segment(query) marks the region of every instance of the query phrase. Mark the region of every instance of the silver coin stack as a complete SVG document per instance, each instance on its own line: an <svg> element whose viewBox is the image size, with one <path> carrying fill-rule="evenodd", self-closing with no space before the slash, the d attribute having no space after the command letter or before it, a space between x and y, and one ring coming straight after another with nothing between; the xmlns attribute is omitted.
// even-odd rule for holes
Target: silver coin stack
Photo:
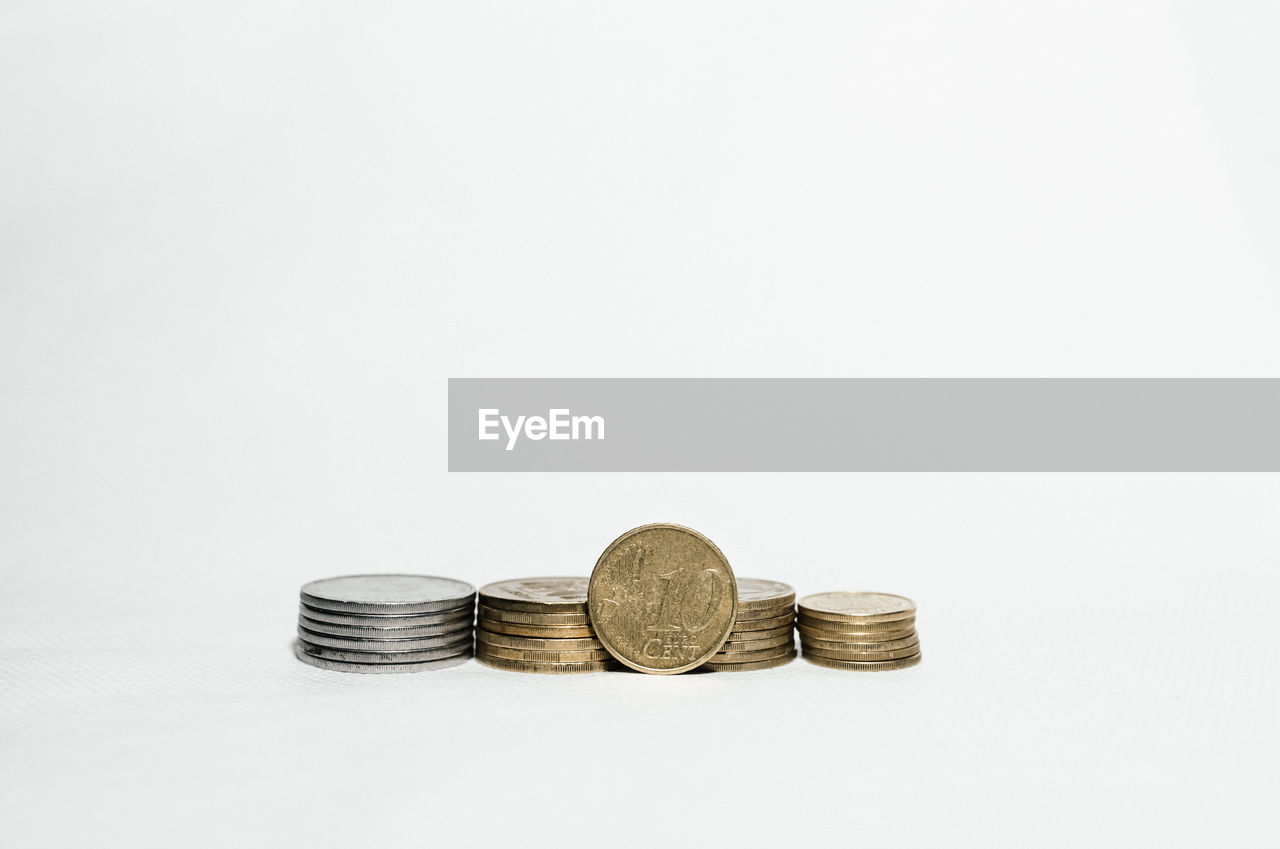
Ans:
<svg viewBox="0 0 1280 849"><path fill-rule="evenodd" d="M314 581L301 587L296 656L305 663L328 670L363 673L403 673L443 668L463 663L472 655L476 589L466 582L440 577L391 574L342 576Z"/></svg>

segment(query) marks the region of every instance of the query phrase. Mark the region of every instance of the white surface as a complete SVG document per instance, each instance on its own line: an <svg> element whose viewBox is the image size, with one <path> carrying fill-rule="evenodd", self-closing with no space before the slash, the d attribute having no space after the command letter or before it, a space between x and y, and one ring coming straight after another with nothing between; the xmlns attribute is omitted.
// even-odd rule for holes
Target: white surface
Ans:
<svg viewBox="0 0 1280 849"><path fill-rule="evenodd" d="M1260 3L882 4L646 3L623 9L585 3L223 4L196 12L166 4L6 4L0 19L0 571L0 828L12 846L374 845L381 843L680 845L709 835L720 845L1270 845L1275 839L1280 483L1276 476L449 476L445 471L445 377L478 375L1280 375L1275 227L1280 220L1274 9ZM617 532L650 520L684 521L712 536L742 574L788 580L802 592L857 586L905 593L918 600L925 664L886 676L842 674L803 664L746 675L523 677L476 666L406 677L348 677L302 666L288 652L298 585L349 571L420 570L473 580L586 570Z"/></svg>

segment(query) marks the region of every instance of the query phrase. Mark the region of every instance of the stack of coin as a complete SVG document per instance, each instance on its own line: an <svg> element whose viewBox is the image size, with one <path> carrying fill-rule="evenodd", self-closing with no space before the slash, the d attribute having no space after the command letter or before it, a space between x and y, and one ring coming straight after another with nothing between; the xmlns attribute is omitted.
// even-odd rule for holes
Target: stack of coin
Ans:
<svg viewBox="0 0 1280 849"><path fill-rule="evenodd" d="M476 657L483 663L501 669L526 672L557 674L596 672L618 667L616 662L598 639L590 623L587 601L588 581L587 577L548 577L508 580L490 584L480 589L476 639Z"/></svg>
<svg viewBox="0 0 1280 849"><path fill-rule="evenodd" d="M457 665L471 657L475 596L474 587L464 582L446 578L411 575L351 575L315 581L302 586L296 654L300 660L317 667L344 672L375 673L414 672Z"/></svg>
<svg viewBox="0 0 1280 849"><path fill-rule="evenodd" d="M780 582L749 578L737 578L738 597L737 614L733 628L719 651L705 664L708 669L720 671L743 671L771 668L789 663L796 655L794 639L795 595L793 587Z"/></svg>
<svg viewBox="0 0 1280 849"><path fill-rule="evenodd" d="M879 670L900 669L916 665L921 659L919 641L915 629L916 605L909 599L895 595L866 592L829 592L808 596L800 600L798 625L804 657L811 662L826 667L853 670Z"/></svg>

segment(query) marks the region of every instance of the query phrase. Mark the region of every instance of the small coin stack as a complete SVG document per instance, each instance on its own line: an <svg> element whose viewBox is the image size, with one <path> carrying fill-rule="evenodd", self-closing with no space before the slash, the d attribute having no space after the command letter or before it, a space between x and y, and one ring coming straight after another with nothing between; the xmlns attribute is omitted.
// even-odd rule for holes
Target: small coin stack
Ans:
<svg viewBox="0 0 1280 849"><path fill-rule="evenodd" d="M790 662L796 655L794 638L795 594L792 587L780 582L749 578L737 578L738 597L737 616L732 630L720 650L705 664L706 668L718 671L744 671L777 667Z"/></svg>
<svg viewBox="0 0 1280 849"><path fill-rule="evenodd" d="M590 623L587 600L588 582L587 577L549 577L508 580L486 585L480 589L476 639L476 658L487 665L506 670L550 674L588 673L618 668L618 664L598 639Z"/></svg>
<svg viewBox="0 0 1280 849"><path fill-rule="evenodd" d="M364 673L401 673L443 668L460 664L472 656L472 635L476 590L468 583L446 578L411 575L352 575L314 581L302 586L296 656L308 664L330 670Z"/></svg>
<svg viewBox="0 0 1280 849"><path fill-rule="evenodd" d="M798 625L804 658L820 666L851 670L883 670L900 669L916 665L921 659L919 641L915 629L916 605L909 599L896 595L866 592L830 592L807 596L800 600Z"/></svg>

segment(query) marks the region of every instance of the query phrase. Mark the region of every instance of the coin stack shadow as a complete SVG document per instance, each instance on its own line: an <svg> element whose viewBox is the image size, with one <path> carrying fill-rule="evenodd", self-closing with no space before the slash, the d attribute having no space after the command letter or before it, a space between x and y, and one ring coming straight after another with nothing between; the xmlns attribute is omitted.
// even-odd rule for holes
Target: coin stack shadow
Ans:
<svg viewBox="0 0 1280 849"><path fill-rule="evenodd" d="M737 581L738 593L737 617L732 630L719 652L704 664L706 668L717 671L744 671L773 668L788 663L796 657L794 631L795 609L795 594L793 588L780 582L740 577Z"/></svg>
<svg viewBox="0 0 1280 849"><path fill-rule="evenodd" d="M620 668L619 664L598 639L590 622L587 601L588 578L520 578L491 584L480 589L476 636L476 658L484 664L504 670L549 674L587 673Z"/></svg>
<svg viewBox="0 0 1280 849"><path fill-rule="evenodd" d="M464 663L473 654L474 587L464 582L424 576L368 575L329 579L313 582L302 588L298 625L297 657L310 665L335 671L369 673L402 673L444 668Z"/></svg>
<svg viewBox="0 0 1280 849"><path fill-rule="evenodd" d="M915 604L904 597L877 593L830 592L807 596L799 602L798 627L804 658L817 665L832 668L867 671L901 669L916 665L921 659L919 640L915 628Z"/></svg>

